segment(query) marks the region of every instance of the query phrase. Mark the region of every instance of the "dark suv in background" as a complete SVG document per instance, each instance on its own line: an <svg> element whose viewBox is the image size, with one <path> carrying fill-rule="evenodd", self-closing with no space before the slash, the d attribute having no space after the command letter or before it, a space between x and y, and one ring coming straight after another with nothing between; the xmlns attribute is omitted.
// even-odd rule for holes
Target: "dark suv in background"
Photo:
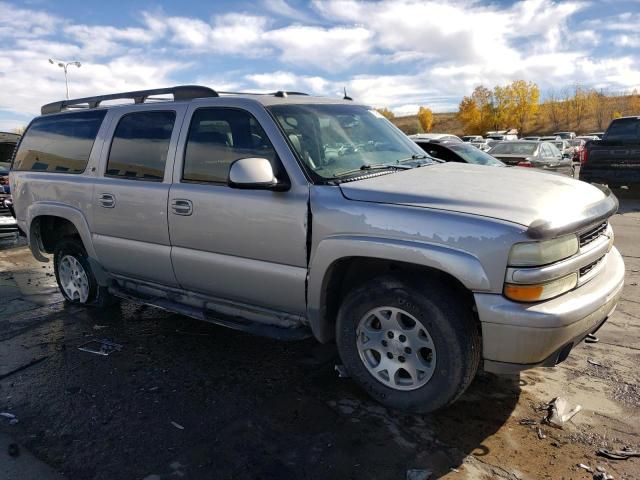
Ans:
<svg viewBox="0 0 640 480"><path fill-rule="evenodd" d="M10 193L8 181L8 177L13 154L21 135L5 132L0 132L0 239L10 238L14 238L18 231L17 225L11 211Z"/></svg>

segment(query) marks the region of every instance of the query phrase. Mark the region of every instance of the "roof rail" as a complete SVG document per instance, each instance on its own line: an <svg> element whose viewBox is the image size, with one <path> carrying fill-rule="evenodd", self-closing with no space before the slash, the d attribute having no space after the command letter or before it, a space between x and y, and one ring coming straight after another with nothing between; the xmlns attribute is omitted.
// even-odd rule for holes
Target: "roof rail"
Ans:
<svg viewBox="0 0 640 480"><path fill-rule="evenodd" d="M285 98L290 95L297 95L308 96L308 94L303 92L291 91L278 91L272 94L273 96Z"/></svg>
<svg viewBox="0 0 640 480"><path fill-rule="evenodd" d="M183 85L174 87L126 92L106 95L59 101L47 104L41 107L41 114L43 115L60 112L72 108L98 108L103 101L119 99L133 99L136 104L143 103L151 96L166 94L172 94L174 101L187 100L206 97L219 97L218 93L214 90L207 87L195 85Z"/></svg>

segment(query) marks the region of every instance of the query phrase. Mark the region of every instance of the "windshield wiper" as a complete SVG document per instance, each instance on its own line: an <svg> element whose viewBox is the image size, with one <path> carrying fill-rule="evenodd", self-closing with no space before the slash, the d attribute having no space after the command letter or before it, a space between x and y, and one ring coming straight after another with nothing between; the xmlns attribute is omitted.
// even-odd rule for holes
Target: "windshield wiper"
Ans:
<svg viewBox="0 0 640 480"><path fill-rule="evenodd" d="M343 172L335 177L338 178L366 171L379 170L406 170L414 168L408 165L392 164L364 164L357 169L350 170Z"/></svg>

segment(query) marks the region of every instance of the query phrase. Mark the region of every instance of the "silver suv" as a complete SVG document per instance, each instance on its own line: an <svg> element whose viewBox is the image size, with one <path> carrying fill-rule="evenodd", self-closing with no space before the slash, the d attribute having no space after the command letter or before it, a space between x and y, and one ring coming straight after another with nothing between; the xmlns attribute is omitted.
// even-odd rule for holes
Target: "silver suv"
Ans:
<svg viewBox="0 0 640 480"><path fill-rule="evenodd" d="M313 336L322 343L336 341L343 362L353 380L384 405L417 411L431 411L451 403L465 391L479 367L499 374L558 364L588 334L599 328L614 310L623 286L624 266L607 219L617 210L617 199L609 192L572 179L519 168L488 169L477 165L436 162L372 108L344 100L311 97L291 91L262 95L220 93L204 87L187 86L58 102L42 107L42 115L31 122L18 148L10 178L19 227L27 233L34 257L45 262L52 253L58 285L68 302L103 306L119 296L237 329L285 339ZM106 101L132 99L131 104L105 106Z"/></svg>

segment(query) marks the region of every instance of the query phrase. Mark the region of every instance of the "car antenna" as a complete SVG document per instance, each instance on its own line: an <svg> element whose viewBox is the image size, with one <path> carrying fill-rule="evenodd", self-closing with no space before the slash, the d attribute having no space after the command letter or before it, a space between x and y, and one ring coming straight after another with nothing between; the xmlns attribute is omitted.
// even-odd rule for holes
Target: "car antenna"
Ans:
<svg viewBox="0 0 640 480"><path fill-rule="evenodd" d="M348 96L347 94L346 87L342 87L344 88L344 95L343 99L345 100L349 100L351 101L353 100L352 97Z"/></svg>

